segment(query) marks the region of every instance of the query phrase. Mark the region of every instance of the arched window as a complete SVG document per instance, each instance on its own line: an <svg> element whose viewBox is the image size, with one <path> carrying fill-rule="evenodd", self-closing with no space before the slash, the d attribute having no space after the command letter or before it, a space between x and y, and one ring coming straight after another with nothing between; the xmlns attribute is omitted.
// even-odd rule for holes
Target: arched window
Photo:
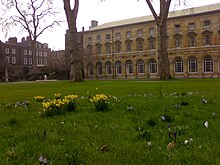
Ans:
<svg viewBox="0 0 220 165"><path fill-rule="evenodd" d="M122 64L119 60L118 63L117 61L115 65L116 71L116 75L121 75L122 73Z"/></svg>
<svg viewBox="0 0 220 165"><path fill-rule="evenodd" d="M140 59L137 63L137 73L139 74L143 74L144 72L144 62L141 60Z"/></svg>
<svg viewBox="0 0 220 165"><path fill-rule="evenodd" d="M90 64L88 66L88 75L91 76L94 74L93 71L93 66L94 65Z"/></svg>
<svg viewBox="0 0 220 165"><path fill-rule="evenodd" d="M157 64L156 60L153 59L149 61L149 73L152 74L156 74L157 72Z"/></svg>
<svg viewBox="0 0 220 165"><path fill-rule="evenodd" d="M133 65L132 61L127 61L126 64L126 73L129 74L133 74Z"/></svg>
<svg viewBox="0 0 220 165"><path fill-rule="evenodd" d="M206 74L207 73L213 72L213 61L211 57L206 57L203 62L203 70Z"/></svg>
<svg viewBox="0 0 220 165"><path fill-rule="evenodd" d="M112 66L111 62L107 62L106 65L106 74L108 75L112 74Z"/></svg>
<svg viewBox="0 0 220 165"><path fill-rule="evenodd" d="M183 73L183 60L179 58L180 59L175 60L175 73Z"/></svg>
<svg viewBox="0 0 220 165"><path fill-rule="evenodd" d="M102 65L99 61L97 64L97 73L98 75L102 75Z"/></svg>
<svg viewBox="0 0 220 165"><path fill-rule="evenodd" d="M191 58L189 61L188 65L189 73L193 73L198 72L197 60L195 58Z"/></svg>

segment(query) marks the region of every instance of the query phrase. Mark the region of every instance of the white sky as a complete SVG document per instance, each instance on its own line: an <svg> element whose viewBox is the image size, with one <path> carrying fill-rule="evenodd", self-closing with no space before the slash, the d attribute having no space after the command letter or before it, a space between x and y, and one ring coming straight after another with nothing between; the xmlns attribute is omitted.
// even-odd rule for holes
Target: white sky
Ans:
<svg viewBox="0 0 220 165"><path fill-rule="evenodd" d="M105 0L104 2L100 2L100 0L80 0L78 17L77 21L77 25L78 31L81 31L83 26L87 31L92 20L97 20L100 25L104 23L109 22L125 19L137 17L146 15L150 15L151 13L149 9L145 0ZM52 31L48 31L43 33L43 35L38 38L38 42L39 41L43 43L48 43L50 48L53 50L61 50L65 48L65 33L67 28L67 24L66 22L61 25L63 26L53 28ZM219 0L188 0L188 6L186 7L183 6L179 7L174 7L174 2L179 0L173 0L173 3L170 8L170 11L182 8L193 7L201 6L210 4L219 3ZM4 42L10 37L17 37L19 42L22 37L27 35L25 33L17 35L16 30L8 34L7 38L5 38L4 32L0 32L0 39ZM61 16L62 20L66 20L64 12ZM60 4L62 10L63 8L63 1L60 0ZM159 6L155 1L154 6ZM74 4L73 0L72 1ZM154 0L157 1L159 0Z"/></svg>

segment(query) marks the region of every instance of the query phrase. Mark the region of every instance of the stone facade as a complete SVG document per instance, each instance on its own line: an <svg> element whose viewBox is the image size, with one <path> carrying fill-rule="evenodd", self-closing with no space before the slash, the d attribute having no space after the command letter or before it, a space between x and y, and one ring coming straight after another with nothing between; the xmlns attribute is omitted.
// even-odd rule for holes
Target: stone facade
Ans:
<svg viewBox="0 0 220 165"><path fill-rule="evenodd" d="M155 23L151 15L150 16L142 17L109 23L98 26L92 26L90 30L83 32L84 64L85 77L89 79L115 79L138 78L158 78L158 68L157 63L158 59L157 44L157 32ZM170 13L168 21L168 48L171 76L173 77L180 78L197 77L195 78L208 77L220 77L220 3L212 5L180 11Z"/></svg>

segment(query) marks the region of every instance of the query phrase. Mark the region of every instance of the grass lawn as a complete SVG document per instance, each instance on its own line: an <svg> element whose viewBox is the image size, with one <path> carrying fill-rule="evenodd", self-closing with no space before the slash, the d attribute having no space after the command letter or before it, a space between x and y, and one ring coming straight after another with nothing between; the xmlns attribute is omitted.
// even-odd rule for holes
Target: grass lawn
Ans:
<svg viewBox="0 0 220 165"><path fill-rule="evenodd" d="M187 165L198 164L211 165L220 164L220 97L220 79L183 79L181 80L159 81L138 81L134 80L130 81L121 80L105 81L87 81L80 83L71 83L67 81L22 83L14 83L0 84L0 110L1 114L0 123L0 164L16 164L20 165L24 164L39 165L39 159L41 155L47 158L47 162L55 165L66 164L109 165L118 165L171 164L175 165L180 164ZM42 104L34 100L34 96L43 96L48 99L54 98L54 93L60 93L63 95L75 94L79 96L77 100L77 107L75 111L50 117L42 117L38 114L42 109ZM102 93L107 95L111 95L109 106L109 110L105 112L98 112L88 98L98 93ZM27 108L21 105L15 106L16 102L22 102L29 101ZM167 145L171 142L176 146L172 149L167 149Z"/></svg>

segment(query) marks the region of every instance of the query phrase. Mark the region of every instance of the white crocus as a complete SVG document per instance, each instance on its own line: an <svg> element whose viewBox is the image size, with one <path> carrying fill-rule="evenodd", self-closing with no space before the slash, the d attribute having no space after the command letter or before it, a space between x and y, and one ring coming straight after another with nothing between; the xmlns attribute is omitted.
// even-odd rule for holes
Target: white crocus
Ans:
<svg viewBox="0 0 220 165"><path fill-rule="evenodd" d="M184 143L186 145L190 142L187 140L185 140Z"/></svg>
<svg viewBox="0 0 220 165"><path fill-rule="evenodd" d="M208 122L207 120L204 124L204 125L207 129L209 125L208 126Z"/></svg>

